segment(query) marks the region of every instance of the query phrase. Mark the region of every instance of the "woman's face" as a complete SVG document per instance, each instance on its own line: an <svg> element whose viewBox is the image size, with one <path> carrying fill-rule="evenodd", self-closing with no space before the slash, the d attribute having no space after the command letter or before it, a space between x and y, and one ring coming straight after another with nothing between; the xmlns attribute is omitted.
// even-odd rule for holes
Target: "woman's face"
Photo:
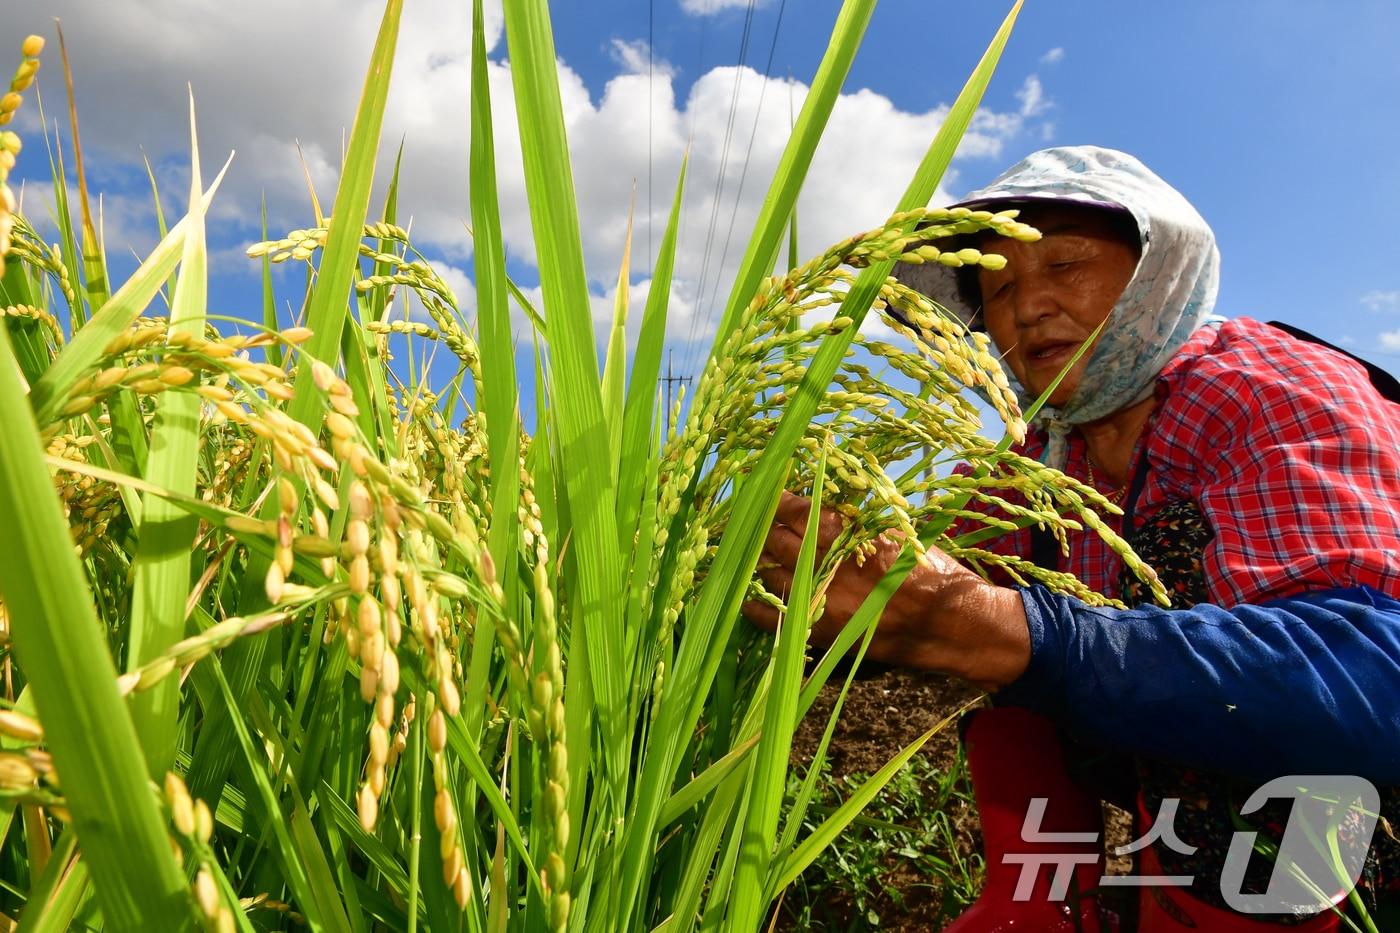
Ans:
<svg viewBox="0 0 1400 933"><path fill-rule="evenodd" d="M1021 218L1043 232L1040 241L1027 243L989 235L981 245L986 251L1005 255L1009 262L1001 271L978 270L985 327L1024 389L1037 398L1063 370L1078 349L1110 313L1134 273L1140 253L1139 242L1107 213L1091 208L1038 206L1023 211ZM1091 352L1086 351L1055 389L1049 403L1058 407L1069 401L1080 382Z"/></svg>

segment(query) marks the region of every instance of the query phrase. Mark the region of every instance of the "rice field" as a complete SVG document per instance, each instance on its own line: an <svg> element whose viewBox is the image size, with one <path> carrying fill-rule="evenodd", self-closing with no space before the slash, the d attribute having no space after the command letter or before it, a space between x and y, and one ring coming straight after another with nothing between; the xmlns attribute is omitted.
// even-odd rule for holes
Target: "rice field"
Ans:
<svg viewBox="0 0 1400 933"><path fill-rule="evenodd" d="M994 69L1020 5L1011 10L886 222L775 274L802 179L875 4L847 1L765 200L695 391L666 410L657 391L684 173L679 178L636 348L595 341L546 0L506 2L506 28L543 299L535 308L505 273L480 3L475 3L470 207L477 309L469 316L399 223L395 175L382 210L370 206L402 0L387 0L331 212L248 246L264 274L264 306L233 322L207 312L207 215L223 173L206 180L192 107L189 205L126 281L112 284L85 188L76 207L56 184L59 243L47 244L4 188L0 279L0 524L11 532L1 570L3 681L0 703L0 923L34 929L754 930L767 925L778 901L936 730L926 733L820 816L811 807L839 699L811 765L789 764L793 732L845 654L862 652L884 601L928 546L1095 600L1077 581L992 555L978 545L1007 527L1038 522L1066 529L1114 508L1091 489L1008 452L1025 421L986 340L889 275L896 262L997 265L1000 255L936 250L935 238L987 229L1022 239L1039 235L1013 215L927 207ZM844 514L848 531L820 560L810 538L787 602L753 582L760 546L784 488ZM911 542L894 570L830 650L806 643L831 571L890 531ZM28 37L0 116L7 124L52 50ZM786 611L776 639L749 626L738 607L755 596ZM953 521L1021 492L1031 504L952 537ZM0 140L0 181L37 147L6 129ZM1001 440L986 439L970 391L982 394L1005 422ZM304 265L304 293L276 292L272 264ZM437 351L456 375L440 385L412 362ZM860 333L872 313L900 333L898 345ZM390 313L411 292L432 324ZM533 371L517 369L516 337L535 348ZM531 319L532 334L511 333L512 304ZM520 420L524 391L538 399L535 423ZM290 327L272 309L301 309Z"/></svg>

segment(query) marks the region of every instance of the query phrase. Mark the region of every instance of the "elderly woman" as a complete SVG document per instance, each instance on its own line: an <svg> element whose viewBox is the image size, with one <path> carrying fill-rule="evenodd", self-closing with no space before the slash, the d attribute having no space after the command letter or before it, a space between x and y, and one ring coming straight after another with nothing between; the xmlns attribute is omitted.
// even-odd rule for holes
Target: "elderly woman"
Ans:
<svg viewBox="0 0 1400 933"><path fill-rule="evenodd" d="M1067 556L1031 529L1004 536L990 548L1053 564L1136 609L1097 609L1037 586L1003 588L946 559L916 568L886 606L869 652L879 660L951 673L995 690L993 707L974 714L963 731L988 854L988 882L981 898L954 930L1268 930L1284 922L1308 931L1341 929L1335 910L1296 917L1239 913L1230 906L1227 850L1250 792L1283 775L1355 775L1381 788L1383 813L1394 806L1400 763L1400 406L1385 398L1359 360L1256 320L1214 318L1218 255L1210 229L1181 195L1128 155L1091 146L1038 151L962 203L975 208L1017 208L1044 236L1029 244L985 235L978 246L1008 257L1004 270L949 270L929 264L900 275L991 336L1025 404L1059 381L1019 451L1092 484L1126 513L1109 521L1160 574L1173 597L1172 609L1149 605L1115 553L1091 532L1070 534ZM1054 864L1074 855L1073 890L1090 892L1102 882L1101 798L1119 803L1137 816L1135 837L1154 836L1137 855L1136 874L1178 878L1133 889L1136 902L1112 915L1089 896L1072 911L1052 881ZM813 639L830 639L851 616L900 551L886 541L875 559L838 568ZM787 587L808 510L804 500L786 497L766 543L761 574L774 592ZM1375 916L1378 892L1397 883L1396 840L1377 830L1361 878L1362 900ZM1247 818L1276 834L1289 819L1287 799ZM1263 891L1273 865L1256 857L1236 891ZM1028 901L1015 890L1027 863L1036 882ZM828 514L818 540L827 543L840 523ZM1092 351L1068 363L1103 323ZM1035 830L1074 835L1036 842ZM772 624L763 607L749 606L757 622Z"/></svg>

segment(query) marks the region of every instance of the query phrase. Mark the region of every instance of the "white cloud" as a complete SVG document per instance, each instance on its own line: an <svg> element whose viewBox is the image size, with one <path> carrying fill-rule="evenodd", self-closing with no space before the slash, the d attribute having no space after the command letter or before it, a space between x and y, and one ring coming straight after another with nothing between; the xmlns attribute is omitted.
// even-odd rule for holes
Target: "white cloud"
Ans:
<svg viewBox="0 0 1400 933"><path fill-rule="evenodd" d="M1400 290L1371 290L1361 296L1360 303L1369 310L1375 312L1400 310Z"/></svg>
<svg viewBox="0 0 1400 933"><path fill-rule="evenodd" d="M63 16L73 62L91 185L133 191L129 215L106 200L109 250L138 249L153 242L145 192L142 146L152 156L170 220L182 213L188 182L187 80L194 83L205 173L211 175L232 147L239 153L212 210L211 229L237 229L243 246L255 239L260 197L266 192L272 233L308 225L311 213L297 139L323 207L330 214L343 141L354 113L380 11L378 0L302 0L292 5L253 0L232 7L214 0L187 0L156 20L134 14L138 1L52 0L50 12ZM632 321L639 324L652 252L660 244L683 154L690 156L669 329L673 339L705 341L716 322L807 86L794 80L768 79L747 67L718 67L699 77L680 101L669 68L646 77L644 44L619 42L612 49L623 68L595 98L569 64L560 63L559 77L591 290L609 313L632 189L637 184ZM411 217L415 244L450 264L443 273L466 306L470 266L468 174L470 58L469 5L450 0L418 0L405 10L383 134L374 207L377 211L400 139L405 141L399 204L400 223ZM946 113L946 105L919 113L900 110L884 95L864 88L839 97L798 204L800 251L804 259L858 230L878 225L892 209ZM512 262L535 261L509 64L493 61L488 70L492 94L503 235ZM1005 146L1030 129L1023 112L979 110L958 152L958 159L1000 159ZM488 41L494 47L502 36L499 1L489 4ZM946 202L959 183L956 162L936 199ZM727 0L683 0L704 13L719 10ZM60 84L47 69L43 74L51 100Z"/></svg>
<svg viewBox="0 0 1400 933"><path fill-rule="evenodd" d="M109 258L134 250L143 255L156 245L158 231L154 222L153 201L149 195L110 194L94 191L90 205L97 234L107 246ZM53 181L26 180L18 192L18 207L45 242L51 245L59 239ZM72 228L76 237L81 237L81 214L78 187L70 181L66 192Z"/></svg>
<svg viewBox="0 0 1400 933"><path fill-rule="evenodd" d="M1026 77L1022 86L1015 94L1021 105L1020 112L1023 117L1032 117L1043 113L1052 103L1045 98L1042 85L1037 75L1031 74Z"/></svg>
<svg viewBox="0 0 1400 933"><path fill-rule="evenodd" d="M648 278L630 283L628 291L628 303L626 327L628 349L636 345L653 281ZM694 313L694 299L693 282L672 280L667 306L668 329L674 330L679 326L687 325ZM610 332L617 295L616 282L603 292L589 294L597 342L600 349L604 348Z"/></svg>
<svg viewBox="0 0 1400 933"><path fill-rule="evenodd" d="M708 15L730 9L746 8L752 0L681 0L681 7L683 11L692 15ZM762 8L769 0L758 0L757 6Z"/></svg>
<svg viewBox="0 0 1400 933"><path fill-rule="evenodd" d="M308 211L305 180L294 143L299 139L323 206L329 211L344 138L351 124L383 7L379 0L304 0L290 5L263 0L232 5L212 0L194 0L170 5L156 18L140 0L50 0L24 24L24 29L47 33L51 16L61 17L72 59L90 186L97 190L120 181L144 187L141 149L150 154L168 214L183 212L188 176L187 82L192 83L199 115L204 172L210 177L234 148L239 153L212 210L211 221L256 223L259 198L266 191L273 227L305 226ZM449 180L465 174L464 148L443 149L439 125L468 122L470 5L451 0L419 0L403 16L384 132L381 177L400 137L407 134L413 152ZM55 60L39 73L51 116L63 102L61 72ZM414 179L407 176L402 203L428 202L439 179ZM502 33L500 2L487 2L488 43L495 47ZM438 223L433 236L464 239L461 225ZM451 135L454 148L466 137L464 129ZM20 10L7 13L19 29ZM456 190L465 195L465 177Z"/></svg>
<svg viewBox="0 0 1400 933"><path fill-rule="evenodd" d="M1055 47L1045 53L1040 60L1041 64L1051 65L1056 64L1063 60L1065 53L1063 47Z"/></svg>
<svg viewBox="0 0 1400 933"><path fill-rule="evenodd" d="M651 75L655 78L675 76L676 71L673 65L665 60L649 56L652 50L646 41L639 39L630 42L619 38L613 38L610 44L610 58L628 74Z"/></svg>
<svg viewBox="0 0 1400 933"><path fill-rule="evenodd" d="M466 271L456 266L443 262L432 264L434 268L452 292L459 310L465 315L469 316L474 314L476 306L476 297L474 284Z"/></svg>
<svg viewBox="0 0 1400 933"><path fill-rule="evenodd" d="M1380 348L1387 351L1400 351L1400 329L1395 331L1383 332L1379 335Z"/></svg>
<svg viewBox="0 0 1400 933"><path fill-rule="evenodd" d="M466 318L471 319L476 313L476 293L474 284L464 270L447 262L438 261L431 264L453 294L457 307ZM385 313L386 320L407 320L424 323L432 327L437 327L432 317L412 289L400 287L395 290L393 306Z"/></svg>

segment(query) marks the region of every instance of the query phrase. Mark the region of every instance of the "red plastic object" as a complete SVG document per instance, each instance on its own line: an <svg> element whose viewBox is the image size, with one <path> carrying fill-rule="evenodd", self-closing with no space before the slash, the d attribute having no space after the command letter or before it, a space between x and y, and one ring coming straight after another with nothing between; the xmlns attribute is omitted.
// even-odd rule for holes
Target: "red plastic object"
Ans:
<svg viewBox="0 0 1400 933"><path fill-rule="evenodd" d="M1322 933L1338 933L1342 929L1339 917L1333 913L1320 914L1307 921L1286 926L1254 919L1248 916L1200 901L1179 887L1145 887L1140 890L1137 933L1180 933L1191 930L1207 933ZM1144 876L1165 875L1153 844L1146 847L1138 855L1137 873ZM1140 796L1138 801L1137 830L1141 835L1152 823Z"/></svg>
<svg viewBox="0 0 1400 933"><path fill-rule="evenodd" d="M951 933L1118 933L1118 919L1101 909L1092 894L1078 895L1096 888L1103 873L1102 812L1097 796L1074 783L1066 770L1062 745L1052 721L1026 709L999 707L975 712L964 733L974 792L981 820L987 869L986 885L976 903L944 930Z"/></svg>

